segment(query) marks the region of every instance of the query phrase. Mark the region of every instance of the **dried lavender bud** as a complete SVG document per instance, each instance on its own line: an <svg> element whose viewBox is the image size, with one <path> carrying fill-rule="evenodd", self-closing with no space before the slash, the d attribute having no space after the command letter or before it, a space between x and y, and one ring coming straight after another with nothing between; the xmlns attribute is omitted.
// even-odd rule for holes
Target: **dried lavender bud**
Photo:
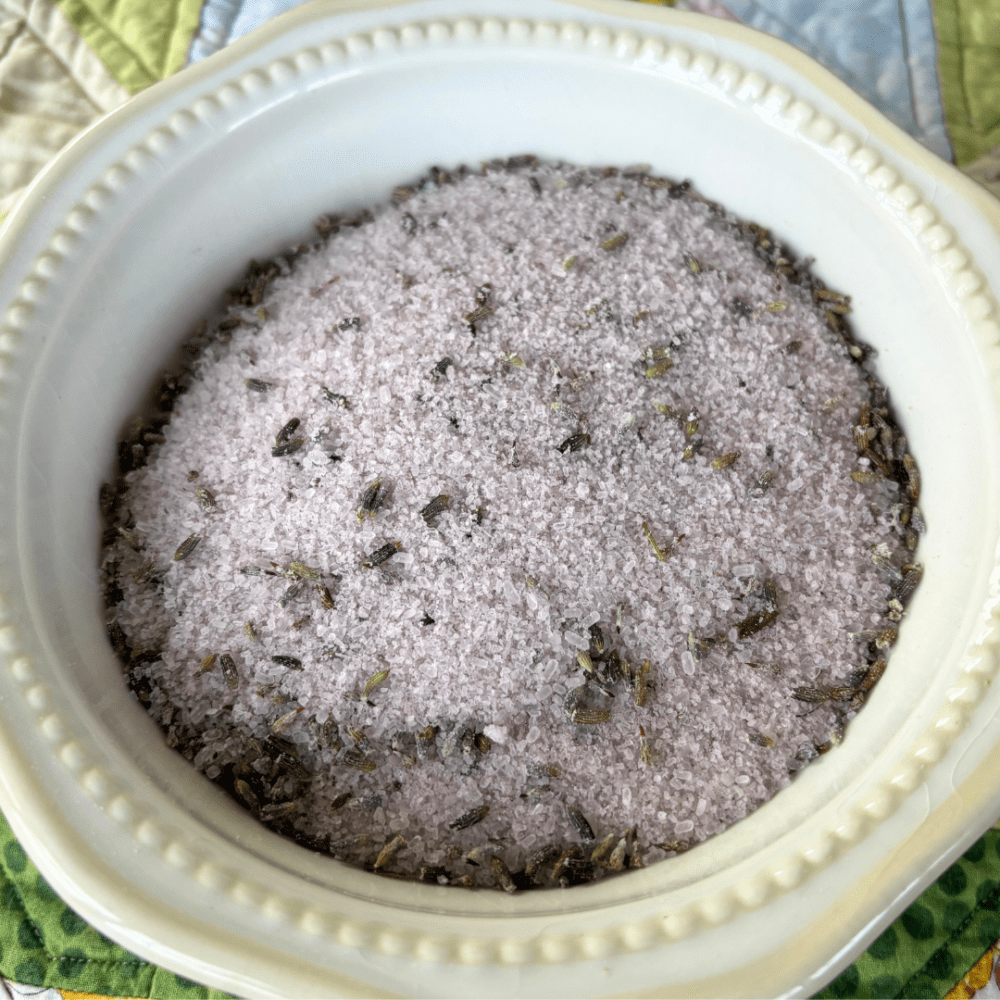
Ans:
<svg viewBox="0 0 1000 1000"><path fill-rule="evenodd" d="M644 707L647 699L647 680L650 669L650 660L645 660L641 668L637 669L633 678L634 698L634 703L636 707Z"/></svg>
<svg viewBox="0 0 1000 1000"><path fill-rule="evenodd" d="M260 806L259 799L249 784L238 777L234 782L234 789L241 800L251 811L257 811Z"/></svg>
<svg viewBox="0 0 1000 1000"><path fill-rule="evenodd" d="M377 766L375 762L365 757L363 752L354 748L349 748L343 753L342 758L343 763L365 773L369 773L375 770Z"/></svg>
<svg viewBox="0 0 1000 1000"><path fill-rule="evenodd" d="M770 487L774 478L774 473L769 470L765 470L759 474L755 485L757 490L762 494L766 492Z"/></svg>
<svg viewBox="0 0 1000 1000"><path fill-rule="evenodd" d="M506 892L513 893L517 888L511 876L510 870L502 859L495 855L490 857L489 863L490 867L498 886Z"/></svg>
<svg viewBox="0 0 1000 1000"><path fill-rule="evenodd" d="M483 302L464 316L465 320L469 327L471 332L475 333L477 324L494 313L494 308L490 304Z"/></svg>
<svg viewBox="0 0 1000 1000"><path fill-rule="evenodd" d="M893 627L888 627L879 633L875 640L875 645L878 650L886 649L894 645L898 637L898 630Z"/></svg>
<svg viewBox="0 0 1000 1000"><path fill-rule="evenodd" d="M220 658L221 667L224 679L228 688L232 690L237 690L239 683L239 679L235 663L232 656L227 653L223 653Z"/></svg>
<svg viewBox="0 0 1000 1000"><path fill-rule="evenodd" d="M715 459L711 463L711 467L717 471L731 466L739 457L741 452L738 450L723 455Z"/></svg>
<svg viewBox="0 0 1000 1000"><path fill-rule="evenodd" d="M610 833L595 847L590 856L590 860L599 865L603 865L609 856L618 838L617 833Z"/></svg>
<svg viewBox="0 0 1000 1000"><path fill-rule="evenodd" d="M672 549L672 545L668 545L662 548L658 545L654 538L651 530L646 522L642 522L643 531L656 559L662 562L667 561Z"/></svg>
<svg viewBox="0 0 1000 1000"><path fill-rule="evenodd" d="M554 844L549 844L538 849L529 856L526 862L525 871L528 875L533 875L537 873L557 859L561 855L561 850L559 846Z"/></svg>
<svg viewBox="0 0 1000 1000"><path fill-rule="evenodd" d="M260 811L260 819L265 822L272 822L286 818L293 814L297 809L298 803L294 801L269 804L262 807Z"/></svg>
<svg viewBox="0 0 1000 1000"><path fill-rule="evenodd" d="M305 443L305 437L297 437L274 446L271 450L272 457L283 457L294 453L300 450Z"/></svg>
<svg viewBox="0 0 1000 1000"><path fill-rule="evenodd" d="M279 734L289 727L295 719L305 708L298 707L286 713L271 723L270 729L273 734Z"/></svg>
<svg viewBox="0 0 1000 1000"><path fill-rule="evenodd" d="M421 509L420 515L428 525L439 515L449 508L450 496L446 494L441 494L436 496Z"/></svg>
<svg viewBox="0 0 1000 1000"><path fill-rule="evenodd" d="M282 595L278 602L280 607L286 608L289 603L300 595L304 589L305 584L301 582L297 582L289 586Z"/></svg>
<svg viewBox="0 0 1000 1000"><path fill-rule="evenodd" d="M639 725L639 756L640 762L648 766L653 763L653 758L652 749L650 745L649 739L646 735L644 727Z"/></svg>
<svg viewBox="0 0 1000 1000"><path fill-rule="evenodd" d="M606 722L611 718L611 713L606 710L587 710L577 709L572 712L571 718L573 722L582 725L598 725Z"/></svg>
<svg viewBox="0 0 1000 1000"><path fill-rule="evenodd" d="M347 396L337 393L322 385L321 391L326 401L332 404L341 406L348 409L350 408L350 402Z"/></svg>
<svg viewBox="0 0 1000 1000"><path fill-rule="evenodd" d="M300 418L291 418L279 431L275 438L275 445L278 446L290 441L295 431L297 430L301 423Z"/></svg>
<svg viewBox="0 0 1000 1000"><path fill-rule="evenodd" d="M115 621L109 624L107 628L108 635L112 648L119 660L126 664L130 661L131 655L131 651L124 631L119 623Z"/></svg>
<svg viewBox="0 0 1000 1000"><path fill-rule="evenodd" d="M772 624L778 619L778 610L771 609L749 616L736 624L737 638L741 640L746 639Z"/></svg>
<svg viewBox="0 0 1000 1000"><path fill-rule="evenodd" d="M553 867L552 872L552 877L558 880L564 873L568 862L583 857L583 848L578 844L572 844L560 854Z"/></svg>
<svg viewBox="0 0 1000 1000"><path fill-rule="evenodd" d="M593 878L597 867L596 863L589 859L583 858L569 858L564 862L562 870L558 878L559 883L563 888L588 882Z"/></svg>
<svg viewBox="0 0 1000 1000"><path fill-rule="evenodd" d="M907 493L910 499L915 503L919 500L921 486L919 470L913 457L909 454L905 454L902 460L909 482Z"/></svg>
<svg viewBox="0 0 1000 1000"><path fill-rule="evenodd" d="M448 367L453 365L452 357L447 356L438 361L431 371L431 377L435 380L445 377L447 372Z"/></svg>
<svg viewBox="0 0 1000 1000"><path fill-rule="evenodd" d="M566 439L558 446L558 450L562 453L568 451L573 452L577 451L590 444L591 438L589 434L583 433L579 433L573 435Z"/></svg>
<svg viewBox="0 0 1000 1000"><path fill-rule="evenodd" d="M389 542L373 552L366 558L362 564L363 568L374 568L380 565L393 556L402 548L402 542Z"/></svg>
<svg viewBox="0 0 1000 1000"><path fill-rule="evenodd" d="M383 505L388 494L388 487L383 482L383 478L379 477L366 488L362 496L361 504L357 512L357 519L360 524L365 517L374 518Z"/></svg>
<svg viewBox="0 0 1000 1000"><path fill-rule="evenodd" d="M202 509L206 511L210 511L215 510L217 506L217 502L214 494L206 488L198 487L195 491L196 496Z"/></svg>
<svg viewBox="0 0 1000 1000"><path fill-rule="evenodd" d="M401 835L397 835L384 845L378 856L374 866L375 870L381 869L390 862L398 851L406 846L406 841Z"/></svg>
<svg viewBox="0 0 1000 1000"><path fill-rule="evenodd" d="M894 587L892 596L901 602L905 603L913 593L921 581L923 574L923 567L918 564L908 570L903 576L902 580Z"/></svg>
<svg viewBox="0 0 1000 1000"><path fill-rule="evenodd" d="M388 678L390 670L386 669L376 673L367 680L362 691L362 698L365 699Z"/></svg>
<svg viewBox="0 0 1000 1000"><path fill-rule="evenodd" d="M608 649L603 632L597 624L592 624L588 629L590 637L589 652L592 661L600 661L604 659Z"/></svg>
<svg viewBox="0 0 1000 1000"><path fill-rule="evenodd" d="M176 550L173 556L173 561L180 561L188 558L200 542L202 536L196 532L190 536L181 543Z"/></svg>
<svg viewBox="0 0 1000 1000"><path fill-rule="evenodd" d="M601 248L606 251L613 251L619 249L627 243L629 239L629 233L624 231L618 233L611 237L605 240L601 244Z"/></svg>
<svg viewBox="0 0 1000 1000"><path fill-rule="evenodd" d="M574 809L569 811L569 817L577 831L581 839L588 841L594 840L594 836L592 828L582 812Z"/></svg>
<svg viewBox="0 0 1000 1000"><path fill-rule="evenodd" d="M490 813L490 806L485 804L469 810L448 825L450 829L459 830L466 829L479 823Z"/></svg>

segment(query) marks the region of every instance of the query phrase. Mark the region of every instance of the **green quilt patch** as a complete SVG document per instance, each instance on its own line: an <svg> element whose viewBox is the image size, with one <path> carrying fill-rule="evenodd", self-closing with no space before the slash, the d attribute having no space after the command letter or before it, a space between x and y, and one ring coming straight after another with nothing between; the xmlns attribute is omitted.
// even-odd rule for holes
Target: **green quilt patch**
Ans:
<svg viewBox="0 0 1000 1000"><path fill-rule="evenodd" d="M929 887L860 957L817 995L820 1000L919 998L941 999L964 977L1000 934L1000 830L991 829Z"/></svg>
<svg viewBox="0 0 1000 1000"><path fill-rule="evenodd" d="M993 0L932 0L938 45L939 76L946 120L957 164L959 168L1000 146L1000 5Z"/></svg>
<svg viewBox="0 0 1000 1000"><path fill-rule="evenodd" d="M0 814L0 975L19 983L40 987L51 987L116 996L151 998L158 1000L227 1000L228 994L203 987L148 963L101 935L61 900L30 861Z"/></svg>
<svg viewBox="0 0 1000 1000"><path fill-rule="evenodd" d="M57 0L59 8L116 79L133 94L181 69L186 63L189 46L199 23L202 0Z"/></svg>

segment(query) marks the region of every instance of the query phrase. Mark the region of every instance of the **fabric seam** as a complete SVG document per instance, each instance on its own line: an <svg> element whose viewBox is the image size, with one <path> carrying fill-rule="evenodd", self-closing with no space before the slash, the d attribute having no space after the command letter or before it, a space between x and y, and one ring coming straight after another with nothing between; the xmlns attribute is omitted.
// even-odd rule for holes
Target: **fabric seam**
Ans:
<svg viewBox="0 0 1000 1000"><path fill-rule="evenodd" d="M16 883L6 871L0 870L0 874L11 886L18 905L25 919L30 922L32 930L39 942L39 946L47 957L49 963L67 963L92 964L96 966L143 967L150 967L151 963L146 962L136 957L133 962L126 959L103 959L89 958L81 959L72 957L54 956L46 945L44 936L40 932L37 924L27 907L20 889Z"/></svg>
<svg viewBox="0 0 1000 1000"><path fill-rule="evenodd" d="M6 57L16 40L22 36L26 28L30 29L26 18L20 21L20 25L18 29L9 39L6 45L0 53L0 60Z"/></svg>
<svg viewBox="0 0 1000 1000"><path fill-rule="evenodd" d="M95 109L99 115L106 113L109 109L98 102L84 85L74 69L59 53L46 36L44 36L32 22L32 15L37 12L38 5L36 0L29 0L25 22L26 27L51 56L63 67L76 88ZM110 79L119 86L122 86L82 35L65 14L57 0L50 0L51 7L65 19L67 25L75 32L78 44L86 46L104 69Z"/></svg>
<svg viewBox="0 0 1000 1000"><path fill-rule="evenodd" d="M106 38L126 52L134 61L135 65L149 80L145 87L158 79L155 69L148 66L143 58L108 25L92 8L85 0L59 0L59 5L62 10L65 4L74 5L84 8L89 16L93 18L95 25ZM117 80L116 74L108 66L108 71ZM67 13L67 17L73 23Z"/></svg>
<svg viewBox="0 0 1000 1000"><path fill-rule="evenodd" d="M22 22L21 31L11 39L9 46L0 55L0 59L6 55L14 41L26 31L43 46L46 52L53 57L66 72L76 88L82 95L95 109L99 113L103 113L103 109L97 106L91 97L84 91L71 68L48 43L48 42L31 23L29 6L28 12Z"/></svg>
<svg viewBox="0 0 1000 1000"><path fill-rule="evenodd" d="M183 0L174 0L173 10L173 14L168 37L168 43L163 54L163 64L160 70L160 77L163 78L173 74L168 72L169 67L173 59L174 54L173 52L177 30L180 19L180 12Z"/></svg>
<svg viewBox="0 0 1000 1000"><path fill-rule="evenodd" d="M920 969L912 975L895 995L895 999L903 996L909 986L920 976L925 974L927 969L934 960L950 943L954 943L966 931L979 911L995 911L1000 903L1000 886L985 896L982 902L977 902L963 922L932 954ZM988 950L990 946L986 946L976 957L966 970L955 979L955 985L962 981L965 977ZM987 902L992 902L993 906L986 906ZM952 978L950 972L947 978Z"/></svg>

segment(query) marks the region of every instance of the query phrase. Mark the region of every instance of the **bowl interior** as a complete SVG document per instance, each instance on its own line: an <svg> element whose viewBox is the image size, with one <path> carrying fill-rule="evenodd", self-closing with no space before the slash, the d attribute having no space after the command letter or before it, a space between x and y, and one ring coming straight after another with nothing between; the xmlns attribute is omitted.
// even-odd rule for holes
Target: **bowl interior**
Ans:
<svg viewBox="0 0 1000 1000"><path fill-rule="evenodd" d="M477 49L433 45L362 62L320 64L218 104L205 122L195 115L187 133L126 160L135 136L113 136L102 170L73 178L80 194L117 158L129 164L129 179L98 206L59 278L60 295L41 304L36 321L47 329L25 384L17 442L18 553L34 627L67 699L117 769L168 798L197 825L312 883L406 907L428 906L427 887L384 883L299 851L265 831L181 761L127 693L105 634L97 571L97 489L107 476L119 429L191 323L216 308L251 258L263 259L306 238L317 215L374 205L434 164L447 168L525 152L582 165L649 164L655 173L691 181L702 194L767 227L801 254L816 257L815 271L830 286L853 295L855 330L878 351L878 366L923 473L922 507L928 527L918 554L927 571L885 676L839 751L820 761L753 816L683 858L551 901L539 893L508 901L495 894L435 894L433 906L454 913L528 912L591 906L656 894L696 881L738 862L794 828L851 785L879 755L900 753L926 721L926 706L942 701L942 667L963 655L984 598L998 530L997 425L992 393L969 327L941 271L892 206L825 145L806 141L766 113L653 60L598 58L585 50L484 44ZM719 41L723 55L787 77L790 71L734 41ZM797 91L825 111L833 106L820 89L800 80ZM930 196L932 181L917 164L899 165ZM671 37L703 45L698 32L684 27Z"/></svg>

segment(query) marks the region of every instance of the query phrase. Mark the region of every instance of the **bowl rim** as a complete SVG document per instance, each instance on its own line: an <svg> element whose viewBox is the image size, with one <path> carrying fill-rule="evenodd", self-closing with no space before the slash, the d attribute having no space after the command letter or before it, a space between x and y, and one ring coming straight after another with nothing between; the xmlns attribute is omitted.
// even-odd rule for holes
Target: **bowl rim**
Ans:
<svg viewBox="0 0 1000 1000"><path fill-rule="evenodd" d="M221 52L146 91L81 134L40 174L0 228L0 271L12 266L14 252L30 231L51 192L83 162L100 151L103 142L129 124L156 111L168 98L190 93L189 105L194 103L204 81L224 78L227 69L294 29L342 13L363 11L372 14L406 7L396 2L376 4L328 0L286 14ZM856 807L854 814L819 845L800 846L773 865L763 899L799 884L804 872L824 863L825 857L855 843L883 819L888 818L919 783L923 769L941 757L982 696L983 684L996 672L996 627L992 613L997 600L997 581L993 580L983 624L976 641L978 652L966 665L961 689L943 704L926 737L906 755L906 760ZM848 115L863 123L883 144L923 168L981 213L995 235L1000 229L1000 207L989 194L922 147L808 57L788 45L740 25L713 21L709 26L702 17L658 8L639 8L626 0L566 0L565 6L664 27L692 27L703 33L720 35L768 52L824 90ZM38 818L20 804L38 799L23 749L8 742L0 731L0 760L4 764L0 787L0 801L16 833L44 872L58 871L53 884L76 900L83 897L81 911L100 925L101 919L95 902L108 883L83 877L80 869L97 864L70 835L51 802ZM5 664L4 679L12 677L43 728L53 716L30 658L23 653L16 623L4 620L4 607L0 600L0 661ZM903 204L914 193L918 197L905 207L912 214L921 207L919 189L899 190L907 186L893 167L855 141L852 148L841 130L817 139L860 175L882 185ZM793 122L804 114L802 104L788 88L763 78L748 80L752 73L739 76L752 101ZM78 741L50 720L48 727L58 733L50 738L63 765L69 766L95 801L102 802L100 793L89 788L99 784ZM966 312L977 326L980 343L995 345L1000 336L993 297L974 290L967 295ZM6 327L0 329L0 351L11 351L3 337L15 344L14 334L29 325L34 291L26 287L38 277L30 277L21 283L21 297L6 310ZM698 930L707 932L720 921L710 916L711 907L689 907L687 917L666 924L666 940L678 940ZM933 838L931 871L957 853L955 832L971 839L965 826L940 820L938 827L949 832ZM979 802L979 812L994 805L999 793L988 788L981 766L962 788L961 803ZM918 228L932 248L944 249L955 240L928 205ZM168 914L151 914L138 907L134 918L146 928L158 923L158 939L178 941L176 921ZM476 12L470 44L497 25L509 33L513 17L494 22L485 10ZM163 843L148 837L164 855L173 851L177 867L193 872L197 861L184 856L185 844L175 841ZM331 928L314 914L299 917L300 921L322 928L317 932L344 941L344 927ZM581 29L579 43L592 42L595 51L610 47L611 37L602 40L598 29ZM725 910L749 906L749 890L742 896L728 892ZM423 940L409 943L412 954L440 954ZM181 947L176 943L157 960L169 967ZM904 895L894 897L898 908L919 889L913 884ZM295 55L288 54L280 72L295 71ZM182 136L184 125L176 112L169 126ZM975 269L970 265L951 274L953 283ZM681 70L698 72L698 53ZM926 845L911 845L914 856L927 857ZM377 30L369 32L368 48L378 48ZM985 313L975 314L975 297L986 301ZM591 940L585 947L600 950L608 943ZM254 898L253 905L260 910L274 904ZM274 62L257 72L275 75ZM630 947L625 939L614 942L617 949ZM343 45L346 58L352 58L350 43ZM369 938L381 940L377 931L366 933ZM499 953L497 961L513 961ZM245 982L230 988L246 990ZM345 991L357 993L353 982ZM77 751L66 750L77 742ZM635 941L642 935L633 929Z"/></svg>

